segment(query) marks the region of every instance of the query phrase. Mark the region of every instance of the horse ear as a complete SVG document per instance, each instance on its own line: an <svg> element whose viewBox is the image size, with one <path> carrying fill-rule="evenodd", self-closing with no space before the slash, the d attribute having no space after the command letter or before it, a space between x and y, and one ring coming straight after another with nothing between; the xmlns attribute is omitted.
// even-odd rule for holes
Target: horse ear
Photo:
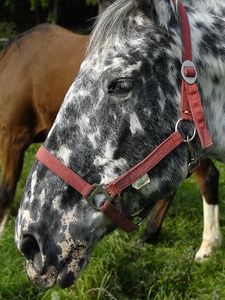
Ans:
<svg viewBox="0 0 225 300"><path fill-rule="evenodd" d="M161 26L168 28L171 20L175 13L175 5L173 0L136 0L136 1L142 10L148 15L152 18L153 17L156 22Z"/></svg>

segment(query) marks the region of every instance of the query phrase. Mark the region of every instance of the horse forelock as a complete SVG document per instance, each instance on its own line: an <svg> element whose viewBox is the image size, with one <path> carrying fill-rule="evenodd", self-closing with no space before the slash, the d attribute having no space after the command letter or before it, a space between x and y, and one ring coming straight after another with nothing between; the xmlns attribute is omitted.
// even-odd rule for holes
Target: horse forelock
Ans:
<svg viewBox="0 0 225 300"><path fill-rule="evenodd" d="M127 17L127 16L131 14L132 10L134 10L136 6L135 0L119 0L121 1L116 1L110 6L97 18L90 42L88 52L96 52L94 51L100 52L103 46L103 42L104 40L104 47L107 47L107 45L111 45L115 37L115 33L124 33L125 25L124 21Z"/></svg>

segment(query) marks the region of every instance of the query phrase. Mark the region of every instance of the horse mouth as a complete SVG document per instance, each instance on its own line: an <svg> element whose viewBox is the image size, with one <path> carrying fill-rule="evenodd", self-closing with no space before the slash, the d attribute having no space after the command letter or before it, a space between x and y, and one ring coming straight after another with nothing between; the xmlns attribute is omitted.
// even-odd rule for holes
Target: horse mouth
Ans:
<svg viewBox="0 0 225 300"><path fill-rule="evenodd" d="M82 251L79 254L76 252L69 256L60 263L60 267L55 266L51 265L47 267L46 272L42 273L36 270L32 262L28 261L26 263L26 270L29 277L32 282L36 285L43 288L50 288L56 284L63 288L70 287L79 276L81 272L87 264L89 260L88 258L89 256L86 251Z"/></svg>
<svg viewBox="0 0 225 300"><path fill-rule="evenodd" d="M34 266L32 262L28 261L26 263L26 270L29 277L32 282L39 287L48 288L52 287L56 282L57 278L57 271L55 267L53 266L49 266L47 270L44 274L37 271Z"/></svg>

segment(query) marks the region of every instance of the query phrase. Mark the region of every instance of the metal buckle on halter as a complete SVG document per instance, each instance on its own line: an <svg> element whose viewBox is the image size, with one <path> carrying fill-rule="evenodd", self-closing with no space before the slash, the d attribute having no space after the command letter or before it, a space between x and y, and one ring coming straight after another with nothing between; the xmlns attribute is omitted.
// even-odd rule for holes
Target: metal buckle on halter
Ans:
<svg viewBox="0 0 225 300"><path fill-rule="evenodd" d="M199 158L195 155L194 150L191 144L191 141L195 138L197 131L195 125L193 131L192 136L187 136L185 140L184 138L183 141L187 144L189 156L188 171L188 176L190 176L190 175L193 171L199 164ZM177 122L175 126L175 131L178 131L178 127L181 121L184 121L181 117Z"/></svg>
<svg viewBox="0 0 225 300"><path fill-rule="evenodd" d="M192 146L189 138L187 136L187 140L184 142L187 144L189 155L188 172L190 174L192 173L195 168L199 166L199 162L200 162L199 158L195 155L194 150Z"/></svg>
<svg viewBox="0 0 225 300"><path fill-rule="evenodd" d="M197 70L193 62L189 60L185 60L187 61L184 61L181 67L181 74L184 80L189 84L194 84L196 82L197 78ZM190 70L191 68L193 72L194 70L194 75L187 75L186 72L189 67Z"/></svg>
<svg viewBox="0 0 225 300"><path fill-rule="evenodd" d="M102 196L103 199L101 199L103 202L101 206L107 201L111 202L112 201L114 197L110 196L103 186L100 184L93 184L94 189L91 193L90 195L85 198L89 203L91 207L98 211L101 211L101 207L95 206L97 205L93 202L97 202L98 201L94 198L98 195Z"/></svg>

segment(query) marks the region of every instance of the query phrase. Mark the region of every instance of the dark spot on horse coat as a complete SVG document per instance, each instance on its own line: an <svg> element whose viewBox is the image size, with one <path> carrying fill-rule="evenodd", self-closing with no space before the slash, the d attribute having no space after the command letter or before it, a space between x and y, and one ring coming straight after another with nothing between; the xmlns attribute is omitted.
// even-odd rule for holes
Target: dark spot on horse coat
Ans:
<svg viewBox="0 0 225 300"><path fill-rule="evenodd" d="M215 74L212 78L212 80L213 84L217 85L220 84L220 80L218 76L216 75Z"/></svg>
<svg viewBox="0 0 225 300"><path fill-rule="evenodd" d="M221 32L215 31L211 31L209 32L205 27L205 31L203 33L203 37L200 44L200 48L202 52L202 53L209 54L213 54L215 58L216 57L220 57L223 58L225 55L225 48L221 42Z"/></svg>

